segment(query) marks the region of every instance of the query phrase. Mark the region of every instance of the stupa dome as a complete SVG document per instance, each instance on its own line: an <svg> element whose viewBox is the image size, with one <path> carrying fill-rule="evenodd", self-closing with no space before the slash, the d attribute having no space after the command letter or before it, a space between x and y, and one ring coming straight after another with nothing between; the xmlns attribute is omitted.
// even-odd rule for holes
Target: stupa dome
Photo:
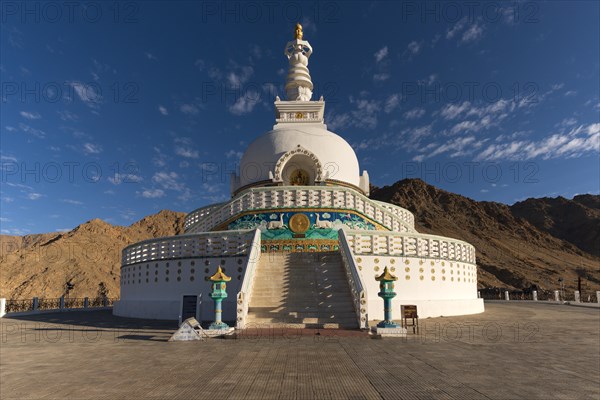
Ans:
<svg viewBox="0 0 600 400"><path fill-rule="evenodd" d="M303 184L312 185L327 181L345 183L356 187L360 187L360 175L358 159L352 147L340 136L327 130L325 124L287 124L275 126L275 129L259 137L250 144L242 157L240 165L240 186L242 187L265 181L275 180L285 185L294 184L303 177L298 177L298 171L306 172L308 181Z"/></svg>

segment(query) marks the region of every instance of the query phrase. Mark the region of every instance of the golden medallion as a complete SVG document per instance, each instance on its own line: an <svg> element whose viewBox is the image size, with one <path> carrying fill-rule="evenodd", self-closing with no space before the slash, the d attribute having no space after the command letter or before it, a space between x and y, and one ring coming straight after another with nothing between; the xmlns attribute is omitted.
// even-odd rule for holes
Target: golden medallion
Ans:
<svg viewBox="0 0 600 400"><path fill-rule="evenodd" d="M304 114L301 112L297 112L295 116L296 119L300 119L304 118Z"/></svg>
<svg viewBox="0 0 600 400"><path fill-rule="evenodd" d="M307 231L310 227L310 221L307 215L299 213L292 216L289 221L289 227L292 232L297 233L303 233Z"/></svg>

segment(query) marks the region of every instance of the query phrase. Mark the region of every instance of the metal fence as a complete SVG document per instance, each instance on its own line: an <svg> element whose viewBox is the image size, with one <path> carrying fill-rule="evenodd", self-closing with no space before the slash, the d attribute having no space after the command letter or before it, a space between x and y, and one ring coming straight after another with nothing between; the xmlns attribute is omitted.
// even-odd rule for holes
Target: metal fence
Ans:
<svg viewBox="0 0 600 400"><path fill-rule="evenodd" d="M486 288L479 290L479 296L485 300L506 300L505 292L508 291L510 300L534 300L533 290L510 290L503 288ZM555 294L553 290L537 289L537 301L555 301ZM580 293L580 301L586 303L598 303L597 293L594 291L585 291L585 290ZM575 300L575 294L573 290L566 290L562 291L557 289L559 294L559 300L574 302Z"/></svg>
<svg viewBox="0 0 600 400"><path fill-rule="evenodd" d="M21 300L14 300L6 299L5 313L23 312L42 310L78 309L112 307L114 303L119 298L103 298L98 298L36 298Z"/></svg>

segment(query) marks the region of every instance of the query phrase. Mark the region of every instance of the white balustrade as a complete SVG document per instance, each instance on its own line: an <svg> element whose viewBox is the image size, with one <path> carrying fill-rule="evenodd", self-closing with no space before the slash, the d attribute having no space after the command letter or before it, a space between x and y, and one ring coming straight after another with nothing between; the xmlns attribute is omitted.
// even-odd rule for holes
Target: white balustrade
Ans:
<svg viewBox="0 0 600 400"><path fill-rule="evenodd" d="M446 238L439 236L415 233L392 232L376 231L361 231L345 230L345 239L348 243L349 248L353 249L353 254L376 255L407 256L425 258L443 259L448 261L465 262L475 264L476 260L474 247L467 243L459 240Z"/></svg>
<svg viewBox="0 0 600 400"><path fill-rule="evenodd" d="M354 190L348 188L332 187L277 187L255 188L249 189L241 193L229 202L201 208L190 213L186 216L185 223L186 232L208 232L243 211L289 207L309 208L331 208L343 210L353 210L360 213L393 231L404 232L414 232L414 216L409 211L396 206L371 200Z"/></svg>
<svg viewBox="0 0 600 400"><path fill-rule="evenodd" d="M187 234L148 240L136 243L125 248L122 253L122 266L143 262L148 262L157 260L203 256L240 255L248 254L253 232L250 230L239 231L215 232L196 234Z"/></svg>

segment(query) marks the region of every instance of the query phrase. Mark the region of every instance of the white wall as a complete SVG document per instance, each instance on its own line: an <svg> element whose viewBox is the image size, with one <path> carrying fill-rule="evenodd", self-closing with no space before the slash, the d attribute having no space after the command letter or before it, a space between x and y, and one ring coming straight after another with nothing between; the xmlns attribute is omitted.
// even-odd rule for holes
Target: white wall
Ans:
<svg viewBox="0 0 600 400"><path fill-rule="evenodd" d="M208 295L211 290L211 281L206 279L215 273L219 264L223 267L226 274L233 279L227 283L228 298L223 302L223 320L236 321L236 296L239 291L248 260L248 256L233 256L229 257L187 258L183 259L154 261L129 265L121 268L121 298L114 308L114 314L119 316L141 318L177 320L179 315L179 308L182 295L197 295L202 294L202 319L213 320L214 316L214 304Z"/></svg>
<svg viewBox="0 0 600 400"><path fill-rule="evenodd" d="M390 272L398 278L395 284L395 291L397 295L392 301L394 319L400 319L400 306L404 304L417 304L420 318L440 316L461 315L483 312L483 301L477 298L477 267L473 264L461 262L453 262L437 259L409 257L397 257L382 255L354 255L356 263L366 288L367 296L368 320L383 319L383 301L377 294L379 290L379 282L375 281L376 276L381 274L386 266Z"/></svg>

